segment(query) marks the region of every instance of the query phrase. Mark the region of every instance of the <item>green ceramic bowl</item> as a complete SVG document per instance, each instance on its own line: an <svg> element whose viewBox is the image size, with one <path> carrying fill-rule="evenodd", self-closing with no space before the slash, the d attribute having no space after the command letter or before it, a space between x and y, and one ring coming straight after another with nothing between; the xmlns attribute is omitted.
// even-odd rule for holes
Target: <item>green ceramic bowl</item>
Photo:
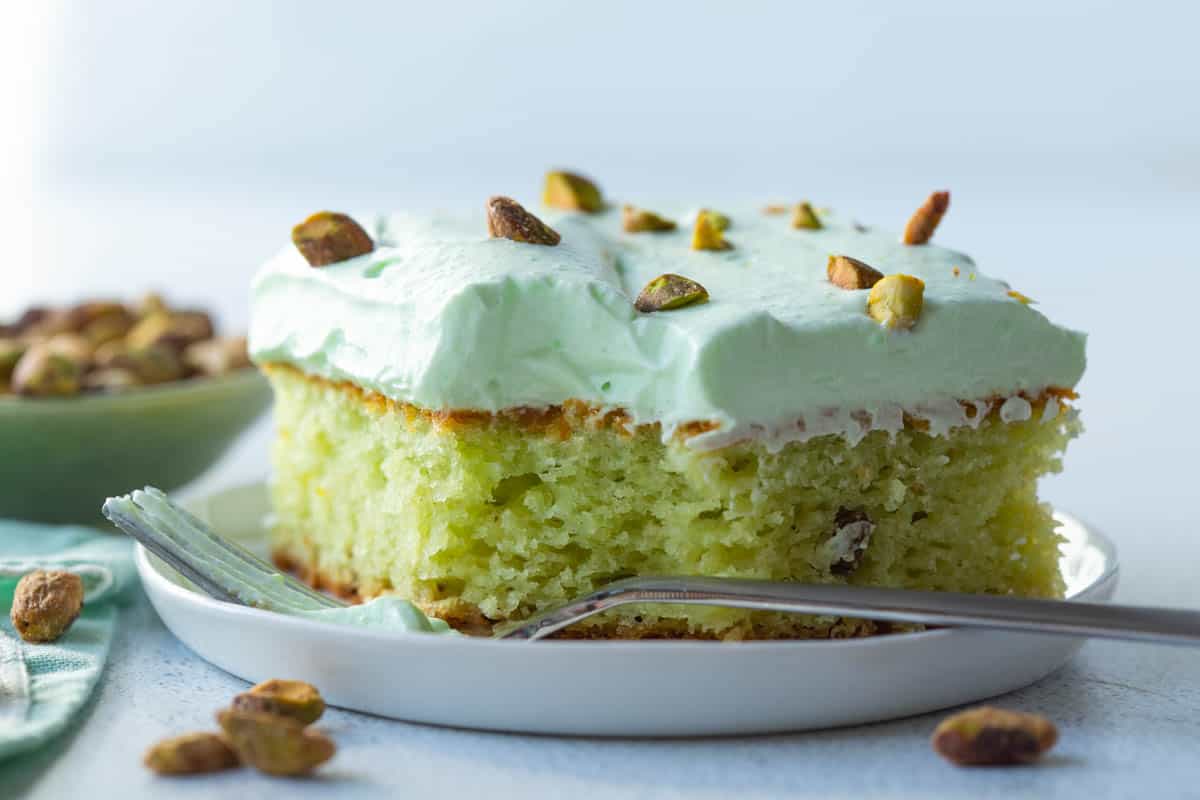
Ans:
<svg viewBox="0 0 1200 800"><path fill-rule="evenodd" d="M200 475L229 448L237 436L261 415L272 400L268 383L256 370L247 369L226 376L198 379L129 391L121 394L39 399L0 396L0 517L56 522L101 523L100 506L106 497L151 484L166 490L177 489Z"/></svg>

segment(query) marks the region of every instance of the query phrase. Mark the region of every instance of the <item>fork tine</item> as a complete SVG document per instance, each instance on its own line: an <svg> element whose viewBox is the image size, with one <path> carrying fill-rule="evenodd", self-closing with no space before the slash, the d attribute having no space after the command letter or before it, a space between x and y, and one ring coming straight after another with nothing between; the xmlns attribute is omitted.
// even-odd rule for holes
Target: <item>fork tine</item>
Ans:
<svg viewBox="0 0 1200 800"><path fill-rule="evenodd" d="M130 495L107 500L103 509L106 516L122 530L140 542L207 593L222 600L280 610L305 610L339 607L343 604L318 592L281 573L237 544L217 535L204 523L181 509L158 490L134 492Z"/></svg>
<svg viewBox="0 0 1200 800"><path fill-rule="evenodd" d="M175 541L188 552L194 552L202 564L209 560L216 560L255 594L262 595L271 592L273 601L289 603L301 609L311 609L315 603L319 608L338 607L344 604L316 591L281 572L236 543L218 535L206 524L181 508L159 490L148 487L150 491L134 491L133 500L140 508L159 523L159 527L171 533Z"/></svg>

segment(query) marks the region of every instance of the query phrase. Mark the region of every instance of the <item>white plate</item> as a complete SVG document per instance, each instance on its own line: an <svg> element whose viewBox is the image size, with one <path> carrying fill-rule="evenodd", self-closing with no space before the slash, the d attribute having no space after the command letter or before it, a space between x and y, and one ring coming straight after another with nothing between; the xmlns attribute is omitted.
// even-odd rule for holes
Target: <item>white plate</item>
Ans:
<svg viewBox="0 0 1200 800"><path fill-rule="evenodd" d="M193 590L174 571L139 547L136 563L150 599L167 627L187 646L211 663L252 683L277 677L311 681L334 706L412 721L473 728L553 734L655 736L738 734L810 729L879 721L976 701L1023 687L1057 669L1080 648L1081 639L998 632L949 629L839 641L689 642L556 641L533 643L373 631L310 621L216 601ZM1110 600L1117 583L1116 553L1111 543L1070 516L1058 514L1068 541L1062 563L1071 597L1093 601ZM268 508L262 484L222 492L189 505L219 531L261 552L266 549L262 523Z"/></svg>

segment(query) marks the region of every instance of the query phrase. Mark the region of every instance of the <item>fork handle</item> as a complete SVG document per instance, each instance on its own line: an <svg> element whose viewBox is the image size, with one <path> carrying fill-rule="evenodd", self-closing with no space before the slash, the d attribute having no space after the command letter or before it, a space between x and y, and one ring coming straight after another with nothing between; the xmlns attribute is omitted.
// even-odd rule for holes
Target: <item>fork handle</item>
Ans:
<svg viewBox="0 0 1200 800"><path fill-rule="evenodd" d="M533 640L544 638L574 623L610 609L631 604L674 604L733 607L759 610L854 617L875 620L995 629L1044 634L1106 638L1196 646L1200 644L1200 611L1025 598L839 585L820 585L722 578L670 577L635 577L613 583L594 593L535 618L506 633L499 638Z"/></svg>

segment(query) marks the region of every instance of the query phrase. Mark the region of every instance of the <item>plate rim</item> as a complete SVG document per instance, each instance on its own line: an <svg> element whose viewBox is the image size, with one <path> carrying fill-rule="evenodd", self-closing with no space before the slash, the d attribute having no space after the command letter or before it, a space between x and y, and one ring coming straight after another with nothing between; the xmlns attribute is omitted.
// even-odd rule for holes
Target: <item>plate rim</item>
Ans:
<svg viewBox="0 0 1200 800"><path fill-rule="evenodd" d="M530 645L527 641L487 637L445 636L413 631L391 631L310 619L221 601L180 585L163 574L142 544L136 543L134 556L136 569L143 583L182 602L199 605L204 610L234 618L241 617L290 626L302 630L332 632L376 642L403 641L405 645L424 647L451 647L467 641L472 648L487 647L517 648ZM640 652L650 649L657 653L675 650L702 650L714 653L753 653L763 651L802 651L807 648L836 648L850 651L884 644L917 644L953 636L1012 634L1012 631L947 627L931 630L839 639L773 639L730 642L692 639L652 640L549 640L555 651L578 652L625 650ZM1068 520L1085 531L1090 542L1104 553L1106 569L1090 583L1068 598L1067 602L1088 601L1109 603L1119 579L1120 567L1116 545L1110 538L1075 515L1053 508L1056 518ZM265 484L260 480L212 490L199 497L191 498L192 502L209 501L227 494L247 491Z"/></svg>

